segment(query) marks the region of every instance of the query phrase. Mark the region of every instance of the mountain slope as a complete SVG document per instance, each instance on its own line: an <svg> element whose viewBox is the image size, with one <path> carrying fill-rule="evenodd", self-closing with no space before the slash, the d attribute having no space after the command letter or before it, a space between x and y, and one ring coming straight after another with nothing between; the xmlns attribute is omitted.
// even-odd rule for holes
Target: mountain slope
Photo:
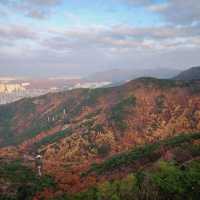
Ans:
<svg viewBox="0 0 200 200"><path fill-rule="evenodd" d="M127 108L134 109L136 107L138 111L138 115L143 113L138 109L142 106L146 106L146 110L151 108L146 105L150 104L152 110L156 115L161 114L165 107L170 106L170 99L166 96L166 92L172 93L179 92L175 95L178 97L177 102L179 104L183 103L183 99L187 101L194 96L198 96L199 86L198 82L186 82L154 79L150 78L145 78L132 81L122 86L111 88L102 88L93 90L87 89L79 89L61 93L45 95L37 98L29 99L24 99L18 102L8 105L0 106L0 144L5 146L15 144L19 144L28 139L33 138L39 134L44 138L46 133L48 135L52 135L56 132L62 131L62 129L67 129L82 124L82 129L92 127L92 119L96 117L100 117L99 121L106 122L107 126L119 132L123 132L126 127L123 117L134 117L132 113L126 112ZM148 97L144 93L148 92L153 95ZM128 128L131 129L131 124L128 124ZM99 125L95 128L101 129ZM135 120L140 120L136 116ZM182 99L185 92L186 96ZM84 125L83 121L88 122ZM146 102L144 101L146 97Z"/></svg>
<svg viewBox="0 0 200 200"><path fill-rule="evenodd" d="M176 80L187 80L185 81L190 80L200 80L200 67L193 67L189 69L182 72L173 78Z"/></svg>
<svg viewBox="0 0 200 200"><path fill-rule="evenodd" d="M200 153L200 133L192 133L194 134L181 135L173 137L151 144L145 145L112 157L100 164L93 164L88 172L84 174L83 179L92 180L96 177L98 181L98 185L90 187L90 189L85 192L79 193L72 197L72 200L83 199L87 200L98 199L124 199L131 200L148 199L152 200L157 199L181 199L185 198L190 199L198 199L200 194L199 188L200 188L199 180L200 176L200 161L199 157Z"/></svg>
<svg viewBox="0 0 200 200"><path fill-rule="evenodd" d="M150 78L141 78L129 82L121 86L110 88L103 88L91 90L87 89L79 89L61 93L47 95L31 99L25 99L9 105L0 106L0 145L5 148L0 148L0 155L11 155L17 152L20 157L26 154L30 155L34 152L39 151L43 154L43 168L44 172L54 177L59 186L60 190L71 193L83 190L99 181L95 176L88 176L84 182L82 178L82 173L88 171L93 163L99 164L113 156L130 150L137 146L156 142L171 136L175 136L179 134L185 133L189 134L200 131L200 86L198 81L188 81L162 80ZM127 166L125 171L128 171L129 166ZM102 179L107 179L103 175Z"/></svg>
<svg viewBox="0 0 200 200"><path fill-rule="evenodd" d="M30 169L22 164L18 161L7 162L1 161L0 166L1 177L0 186L0 199L15 199L13 200L31 199L35 193L35 199L51 199L58 200L62 199L77 200L94 200L98 199L107 200L105 199L134 200L147 199L154 200L155 198L159 200L166 199L183 199L184 196L187 199L198 199L200 193L199 189L200 167L200 133L194 133L190 134L183 134L163 140L150 144L143 145L133 149L111 157L99 164L92 164L88 170L81 174L81 181L77 186L83 185L87 186L88 189L80 193L70 195L68 191L64 192L58 188L52 178L47 176L40 178L36 177Z"/></svg>

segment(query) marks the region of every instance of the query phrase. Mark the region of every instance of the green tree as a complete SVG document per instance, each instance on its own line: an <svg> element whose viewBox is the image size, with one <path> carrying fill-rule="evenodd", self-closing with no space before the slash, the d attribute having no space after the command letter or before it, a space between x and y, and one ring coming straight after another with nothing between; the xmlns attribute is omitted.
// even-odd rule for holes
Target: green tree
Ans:
<svg viewBox="0 0 200 200"><path fill-rule="evenodd" d="M117 194L113 194L115 195L112 195L111 200L120 200L120 198Z"/></svg>
<svg viewBox="0 0 200 200"><path fill-rule="evenodd" d="M111 186L113 185L109 182L107 181L103 183L104 184L99 185L98 189L99 193L99 199L102 200L110 200L112 196L116 193L116 191L114 187Z"/></svg>
<svg viewBox="0 0 200 200"><path fill-rule="evenodd" d="M166 199L183 199L181 198L185 191L184 190L184 176L181 170L174 165L173 164L162 161L158 163L160 164L159 165L158 169L154 174L153 172L152 177L153 183L157 186L158 186L160 193L166 197Z"/></svg>
<svg viewBox="0 0 200 200"><path fill-rule="evenodd" d="M121 198L124 200L129 200L134 198L135 196L136 198L137 190L137 181L136 177L132 174L129 175L121 181L120 188L119 190Z"/></svg>

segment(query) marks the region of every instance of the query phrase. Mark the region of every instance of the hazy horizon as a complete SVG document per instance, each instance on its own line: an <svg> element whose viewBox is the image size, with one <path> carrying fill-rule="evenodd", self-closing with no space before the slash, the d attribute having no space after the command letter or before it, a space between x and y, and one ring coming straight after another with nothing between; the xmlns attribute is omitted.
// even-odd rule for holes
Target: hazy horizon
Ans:
<svg viewBox="0 0 200 200"><path fill-rule="evenodd" d="M200 65L200 0L183 1L179 0L109 0L105 1L99 0L94 1L84 0L69 1L65 0L0 0L0 11L1 15L0 22L0 76L18 76L37 77L60 76L72 75L85 76L98 72L114 69L150 69L165 68L181 70Z"/></svg>
<svg viewBox="0 0 200 200"><path fill-rule="evenodd" d="M137 77L147 76L148 73L151 72L153 73L155 78L159 78L160 73L162 78L162 74L172 74L171 76L169 75L169 78L171 78L182 71L184 69L172 68L144 68L141 69L137 68L133 68L129 67L131 68L114 68L106 69L101 71L99 70L88 73L82 74L78 73L68 73L67 71L62 73L59 71L53 73L52 70L49 74L48 72L44 73L38 73L36 70L35 73L32 71L28 73L27 73L23 71L10 73L0 73L0 82L2 78L3 79L10 79L21 80L42 79L83 79L93 77L104 75L109 74L111 75L112 73L116 74L116 72L119 76L120 71L122 76L126 79L125 73L127 76L128 74L133 76L133 79ZM192 66L185 68L186 70L192 67L197 67L195 66ZM120 77L116 77L116 79L118 78Z"/></svg>

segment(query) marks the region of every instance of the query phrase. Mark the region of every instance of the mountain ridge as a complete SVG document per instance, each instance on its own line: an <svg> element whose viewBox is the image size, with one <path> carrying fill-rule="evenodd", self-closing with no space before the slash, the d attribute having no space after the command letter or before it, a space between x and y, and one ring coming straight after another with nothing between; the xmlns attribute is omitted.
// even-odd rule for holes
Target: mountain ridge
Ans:
<svg viewBox="0 0 200 200"><path fill-rule="evenodd" d="M151 77L163 79L168 79L172 77L173 77L179 73L180 73L180 70L176 69L169 69L165 68L163 69L159 68L151 69L141 69L135 68L137 69L131 68L125 68L123 69L115 68L107 71L99 72L92 74L85 78L85 79L95 81L109 81L114 83L130 81L130 80L135 79L141 77Z"/></svg>
<svg viewBox="0 0 200 200"><path fill-rule="evenodd" d="M200 66L195 66L197 67L192 67L184 71L183 71L179 74L172 79L179 80L187 80L185 81L190 80L200 80Z"/></svg>

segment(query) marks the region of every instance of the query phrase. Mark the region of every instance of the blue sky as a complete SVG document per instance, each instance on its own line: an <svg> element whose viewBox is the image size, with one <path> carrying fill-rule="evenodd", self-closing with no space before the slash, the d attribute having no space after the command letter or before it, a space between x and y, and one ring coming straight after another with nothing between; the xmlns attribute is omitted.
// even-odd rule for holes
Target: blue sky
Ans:
<svg viewBox="0 0 200 200"><path fill-rule="evenodd" d="M41 72L44 74L78 74L83 75L103 70L114 68L177 68L181 69L200 64L199 54L200 34L200 0L194 0L187 1L179 0L84 0L0 0L0 13L2 17L0 19L0 74L5 75L19 74L26 75L34 75ZM188 58L183 61L183 56Z"/></svg>
<svg viewBox="0 0 200 200"><path fill-rule="evenodd" d="M73 15L78 17L79 19L81 24L87 25L91 25L91 24L112 26L113 25L124 24L124 23L133 25L138 26L153 25L156 21L157 23L161 22L161 20L159 16L145 9L145 7L139 6L135 7L127 4L123 4L122 2L117 2L116 0L106 1L98 0L93 3L90 3L92 2L87 0L85 1L77 1L65 2L61 8L60 12L64 14L65 12L69 12ZM74 23L72 22L71 26ZM65 23L64 20L63 23Z"/></svg>
<svg viewBox="0 0 200 200"><path fill-rule="evenodd" d="M40 23L41 25L62 26L60 27L67 26L75 26L80 24L85 26L96 25L103 25L110 26L122 24L127 24L135 26L156 26L164 23L162 17L156 13L152 12L141 5L132 6L132 3L126 3L126 5L123 1L117 0L107 0L109 1L101 0L97 0L93 2L90 0L76 0L74 1L62 1L59 5L55 5L53 13L51 16L48 16L48 20L41 20ZM28 17L23 15L23 12L18 12L8 8L4 11L7 11L9 15L4 17L0 19L2 23L5 21L5 17L11 23L17 20L23 23L27 22L35 24L38 24L38 18L34 18ZM165 1L157 0L155 4L161 4ZM20 4L20 0L15 1Z"/></svg>

